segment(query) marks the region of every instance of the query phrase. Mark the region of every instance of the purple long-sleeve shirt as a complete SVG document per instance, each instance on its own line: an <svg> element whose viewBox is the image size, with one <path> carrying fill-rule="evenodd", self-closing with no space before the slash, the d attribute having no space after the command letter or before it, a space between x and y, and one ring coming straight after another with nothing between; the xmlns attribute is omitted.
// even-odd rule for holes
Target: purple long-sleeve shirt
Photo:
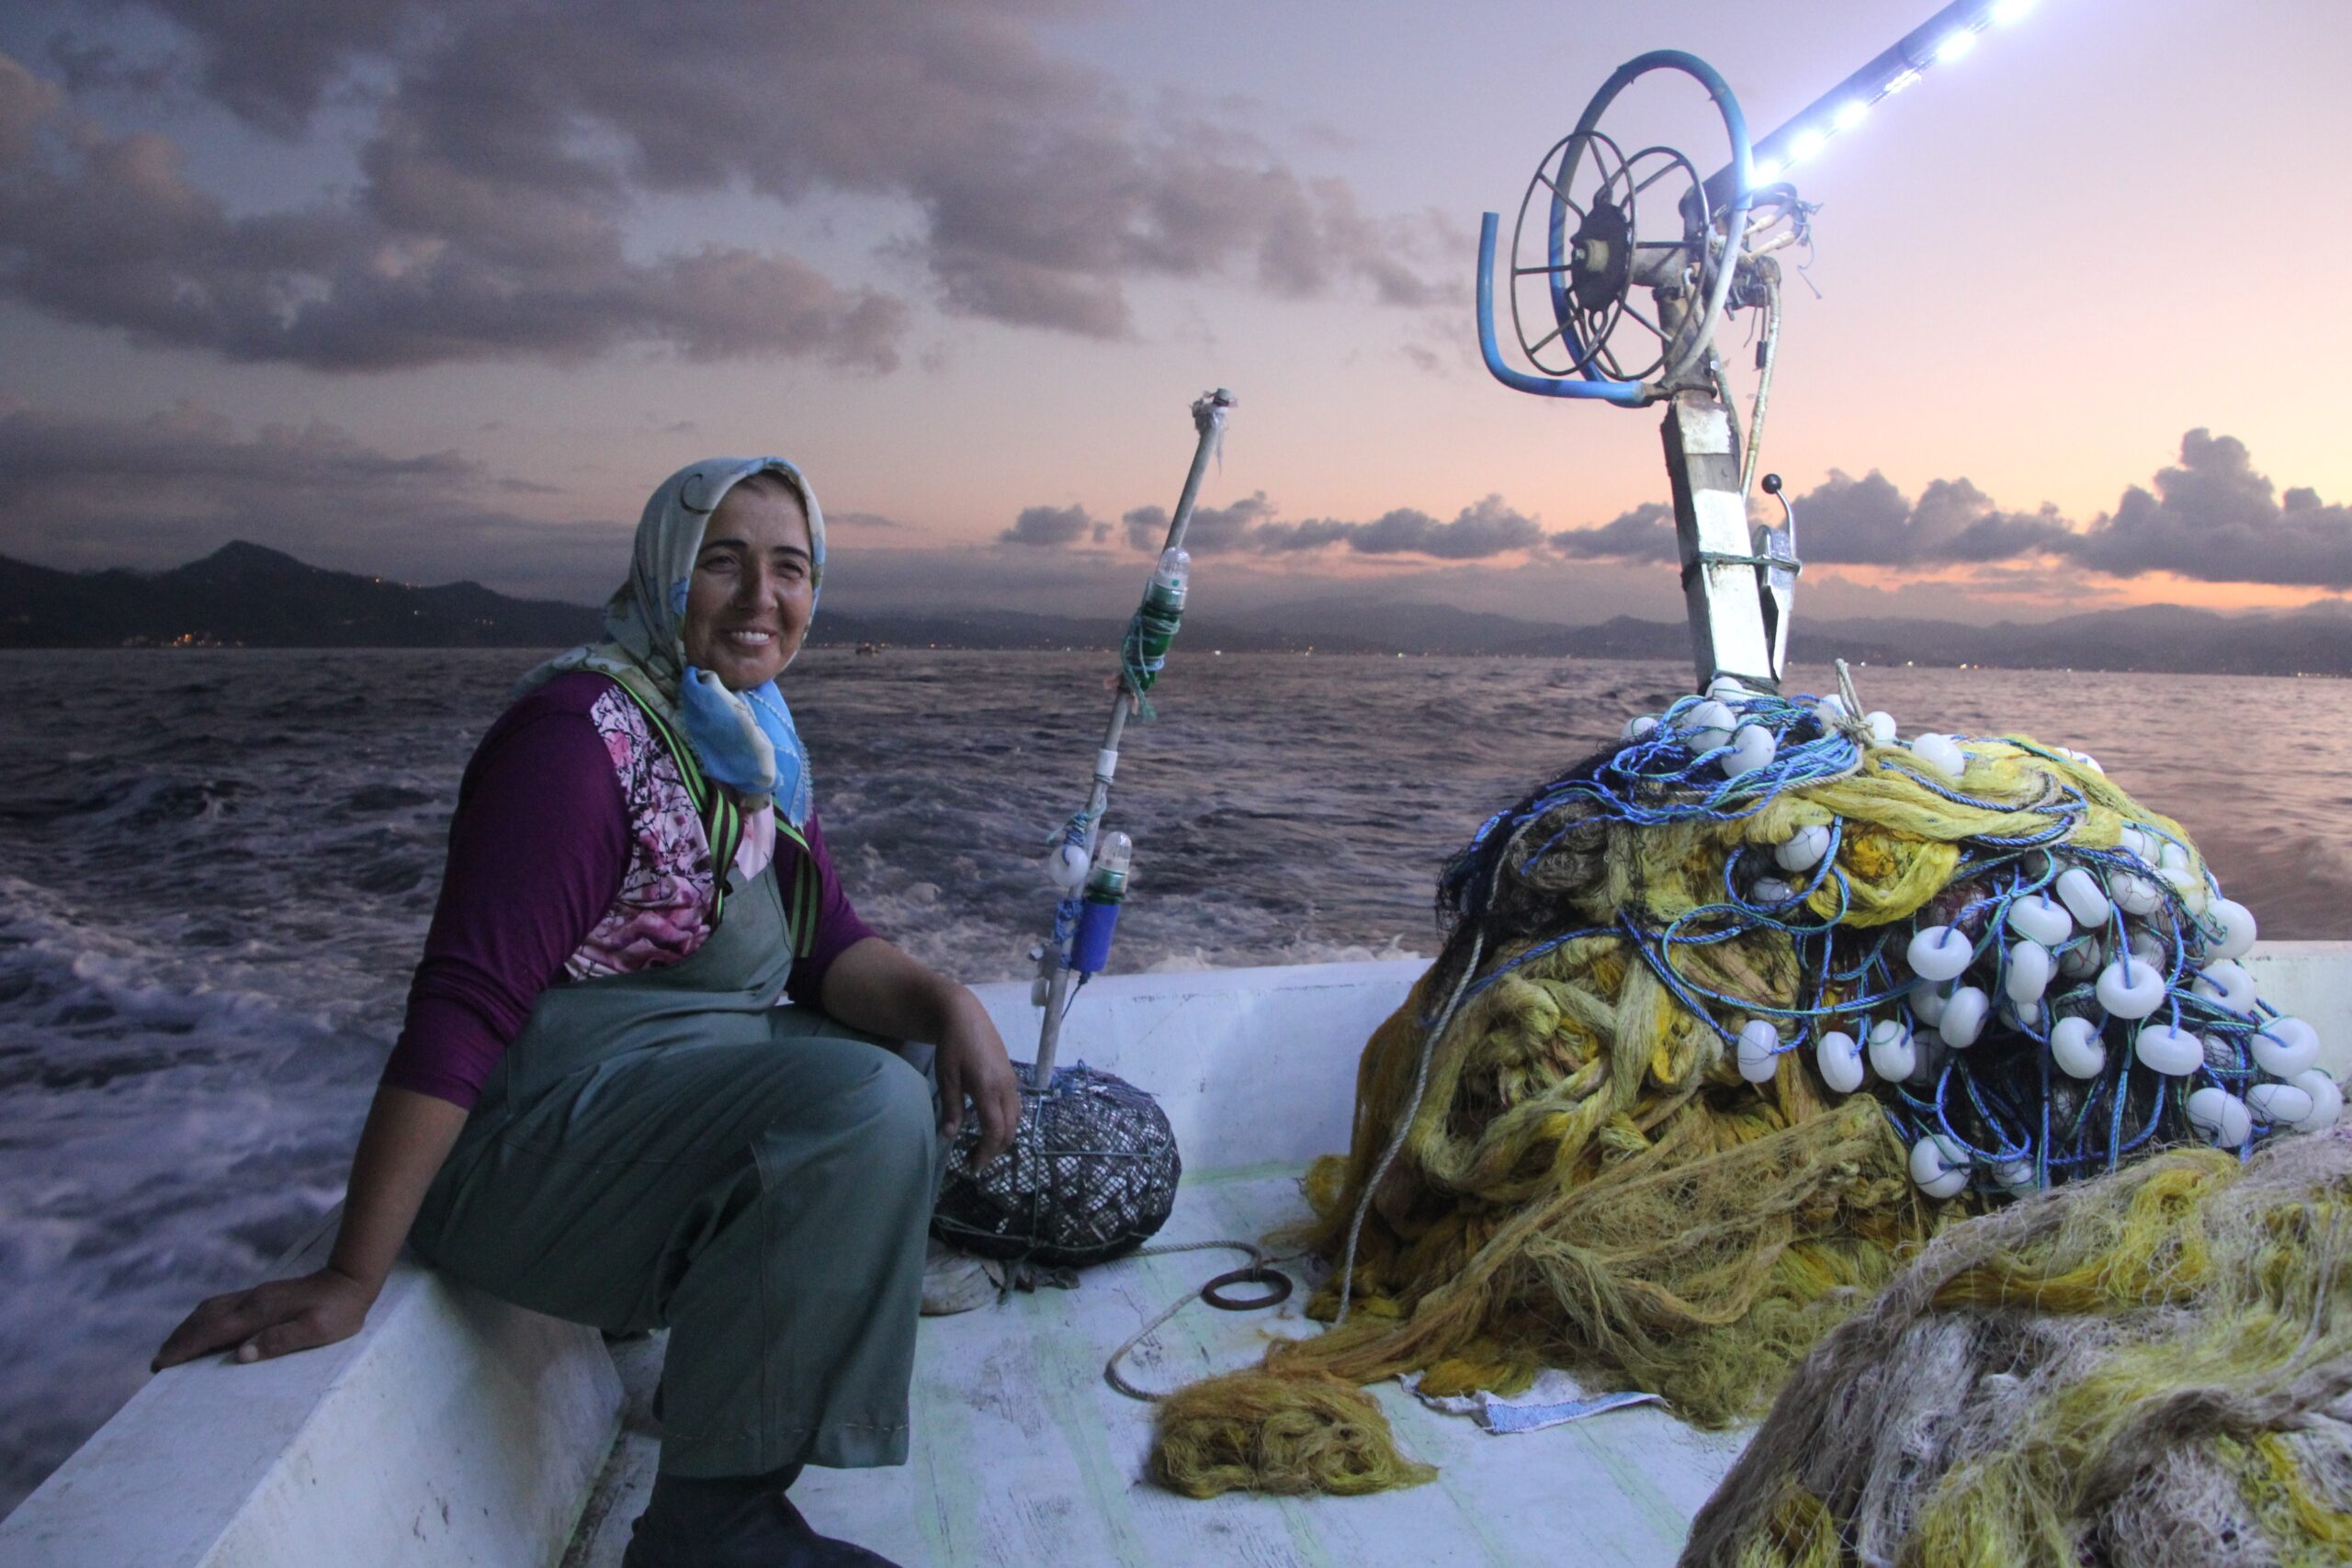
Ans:
<svg viewBox="0 0 2352 1568"><path fill-rule="evenodd" d="M559 677L520 699L492 726L465 771L452 823L445 879L409 997L405 1024L380 1081L470 1108L500 1055L521 1031L540 994L565 978L568 963L613 910L637 858L650 852L624 783L625 763L591 712L616 685L605 676L583 672ZM814 947L791 968L786 993L793 1001L815 1005L828 967L843 950L874 932L851 908L812 814L804 829L820 891ZM774 872L788 886L803 851L787 837L777 836Z"/></svg>

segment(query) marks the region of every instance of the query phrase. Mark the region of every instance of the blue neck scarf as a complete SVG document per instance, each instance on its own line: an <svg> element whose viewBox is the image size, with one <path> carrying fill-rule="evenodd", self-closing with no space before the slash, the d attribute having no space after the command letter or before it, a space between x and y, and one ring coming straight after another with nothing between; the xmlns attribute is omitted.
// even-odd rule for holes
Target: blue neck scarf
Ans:
<svg viewBox="0 0 2352 1568"><path fill-rule="evenodd" d="M748 796L772 798L776 807L797 829L805 824L811 803L808 759L785 700L773 681L740 693L730 693L716 676L690 665L684 666L678 713L705 773Z"/></svg>

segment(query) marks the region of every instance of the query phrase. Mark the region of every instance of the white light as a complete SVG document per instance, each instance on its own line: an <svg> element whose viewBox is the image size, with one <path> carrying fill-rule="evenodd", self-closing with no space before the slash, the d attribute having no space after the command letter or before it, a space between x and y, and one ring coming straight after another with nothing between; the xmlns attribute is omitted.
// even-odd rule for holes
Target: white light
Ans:
<svg viewBox="0 0 2352 1568"><path fill-rule="evenodd" d="M1820 130L1809 129L1797 134L1791 141L1788 151L1788 157L1791 164L1802 162L1811 157L1822 148L1826 139Z"/></svg>
<svg viewBox="0 0 2352 1568"><path fill-rule="evenodd" d="M2006 25L2019 20L2033 8L2036 0L1997 0L1990 14L1993 21Z"/></svg>
<svg viewBox="0 0 2352 1568"><path fill-rule="evenodd" d="M1954 62L1963 57L1973 49L1977 40L1973 31L1962 30L1949 37L1939 45L1935 52L1937 60L1947 62Z"/></svg>
<svg viewBox="0 0 2352 1568"><path fill-rule="evenodd" d="M1777 182L1784 172L1783 165L1777 160L1766 159L1755 164L1752 170L1752 183L1756 185L1768 185Z"/></svg>
<svg viewBox="0 0 2352 1568"><path fill-rule="evenodd" d="M1849 100L1837 109L1833 117L1833 123L1838 131L1849 131L1865 118L1869 111L1867 104L1860 100Z"/></svg>
<svg viewBox="0 0 2352 1568"><path fill-rule="evenodd" d="M1899 93L1915 85L1920 80L1920 73L1915 69L1906 69L1888 82L1883 90L1889 96Z"/></svg>

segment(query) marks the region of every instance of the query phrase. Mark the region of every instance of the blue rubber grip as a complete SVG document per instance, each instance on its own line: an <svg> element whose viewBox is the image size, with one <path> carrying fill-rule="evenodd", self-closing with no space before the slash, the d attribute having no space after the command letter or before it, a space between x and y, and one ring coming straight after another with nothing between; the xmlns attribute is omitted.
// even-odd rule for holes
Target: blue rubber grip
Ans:
<svg viewBox="0 0 2352 1568"><path fill-rule="evenodd" d="M1090 899L1083 904L1072 946L1071 969L1083 974L1099 973L1106 966L1120 908L1118 903L1098 902Z"/></svg>
<svg viewBox="0 0 2352 1568"><path fill-rule="evenodd" d="M1511 368L1502 358L1495 334L1493 278L1498 215L1491 211L1483 215L1479 240L1476 309L1479 344L1486 367L1498 381L1514 389L1547 397L1605 401L1623 406L1638 406L1644 400L1644 386L1638 382L1537 377Z"/></svg>

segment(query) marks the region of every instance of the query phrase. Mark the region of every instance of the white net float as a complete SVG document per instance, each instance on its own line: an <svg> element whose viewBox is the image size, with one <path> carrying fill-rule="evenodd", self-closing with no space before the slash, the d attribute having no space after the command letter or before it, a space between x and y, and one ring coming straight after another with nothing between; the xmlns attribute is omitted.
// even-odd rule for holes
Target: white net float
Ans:
<svg viewBox="0 0 2352 1568"><path fill-rule="evenodd" d="M1832 840L1832 831L1826 826L1816 824L1799 828L1789 838L1774 847L1773 859L1782 870L1792 872L1808 872L1828 854Z"/></svg>
<svg viewBox="0 0 2352 1568"><path fill-rule="evenodd" d="M1850 1034L1834 1030L1824 1032L1816 1043L1815 1055L1816 1066L1826 1085L1838 1093L1849 1094L1860 1088L1867 1077L1861 1048ZM2309 1114L2307 1098L2304 1114Z"/></svg>
<svg viewBox="0 0 2352 1568"><path fill-rule="evenodd" d="M2338 1083L2325 1073L2313 1069L2296 1074L2291 1080L2292 1086L2301 1089L2312 1099L2313 1108L2310 1114L2293 1126L2292 1131L2307 1134L2325 1132L2339 1121L2344 1106L2344 1095Z"/></svg>
<svg viewBox="0 0 2352 1568"><path fill-rule="evenodd" d="M2191 1032L2163 1023L2148 1023L2133 1035L2133 1053L2141 1064L2155 1072L2175 1077L2187 1077L2205 1065L2206 1052L2203 1041Z"/></svg>
<svg viewBox="0 0 2352 1568"><path fill-rule="evenodd" d="M1768 1020L1752 1020L1744 1025L1737 1038L1736 1050L1737 1068L1743 1078L1751 1083L1763 1083L1772 1078L1778 1068L1780 1040L1776 1027Z"/></svg>
<svg viewBox="0 0 2352 1568"><path fill-rule="evenodd" d="M2008 907L2007 920L2011 931L2047 948L2054 948L2064 942L2074 932L2075 919L2066 908L2045 894L2036 893L2014 899Z"/></svg>
<svg viewBox="0 0 2352 1568"><path fill-rule="evenodd" d="M2202 997L2233 1012L2250 1015L2256 1002L2256 986L2251 975L2235 962L2225 960L2207 964L2191 985L2192 994Z"/></svg>
<svg viewBox="0 0 2352 1568"><path fill-rule="evenodd" d="M2003 985L2004 991L2012 1001L2019 1004L2037 1003L2047 989L2054 972L2054 962L2048 947L2033 939L2023 939L2010 945Z"/></svg>
<svg viewBox="0 0 2352 1568"><path fill-rule="evenodd" d="M1966 754L1950 736L1928 733L1915 738L1907 743L1915 757L1941 775L1946 783L1958 783L1965 776Z"/></svg>
<svg viewBox="0 0 2352 1568"><path fill-rule="evenodd" d="M1984 991L1973 986L1964 986L1955 989L1947 1000L1942 1018L1937 1027L1944 1041L1954 1050L1967 1050L1977 1043L1990 1011L1990 999Z"/></svg>
<svg viewBox="0 0 2352 1568"><path fill-rule="evenodd" d="M2051 1029L2050 1052L2053 1062L2064 1074L2079 1080L2097 1079L2106 1068L2107 1052L2097 1025L2086 1017L2075 1016L2059 1020Z"/></svg>
<svg viewBox="0 0 2352 1568"><path fill-rule="evenodd" d="M1965 971L1973 957L1973 946L1963 933L1949 926L1929 926L1915 933L1906 948L1906 959L1913 973L1923 979L1939 982L1953 979Z"/></svg>
<svg viewBox="0 0 2352 1568"><path fill-rule="evenodd" d="M2105 926L2112 912L2112 904L2096 878L2086 867L2073 866L2062 873L2054 883L2053 891L2074 922L2087 931L2097 931Z"/></svg>
<svg viewBox="0 0 2352 1568"><path fill-rule="evenodd" d="M2188 1098L2186 1110L2190 1124L2219 1147L2239 1148L2250 1138L2253 1129L2253 1118L2245 1102L2225 1089L2211 1086L2193 1090Z"/></svg>
<svg viewBox="0 0 2352 1568"><path fill-rule="evenodd" d="M2264 1071L2282 1079L2291 1080L2313 1066L2318 1057L2320 1043L2315 1031L2300 1018L2280 1017L2267 1020L2251 1038L2251 1052L2257 1066Z"/></svg>
<svg viewBox="0 0 2352 1568"><path fill-rule="evenodd" d="M2215 959L2232 960L2244 956L2257 940L2256 916L2245 906L2225 897L2213 899L2206 909L2202 923L2216 933L2208 947L2208 953Z"/></svg>
<svg viewBox="0 0 2352 1568"><path fill-rule="evenodd" d="M2163 1003L2166 989L2164 973L2154 964L2126 955L2108 964L2100 973L2095 985L2098 1002L2111 1016L2127 1021L2150 1017Z"/></svg>
<svg viewBox="0 0 2352 1568"><path fill-rule="evenodd" d="M1973 1163L1951 1138L1933 1134L1913 1145L1909 1159L1909 1171L1916 1185L1929 1197L1939 1199L1952 1197L1967 1187Z"/></svg>
<svg viewBox="0 0 2352 1568"><path fill-rule="evenodd" d="M1871 1068L1882 1077L1899 1082L1910 1077L1918 1063L1913 1031L1897 1019L1883 1019L1872 1025L1869 1034L1868 1057Z"/></svg>
<svg viewBox="0 0 2352 1568"><path fill-rule="evenodd" d="M1730 750L1721 764L1726 776L1738 776L1760 771L1771 762L1776 751L1776 742L1770 730L1757 724L1741 724L1735 728L1730 739Z"/></svg>

